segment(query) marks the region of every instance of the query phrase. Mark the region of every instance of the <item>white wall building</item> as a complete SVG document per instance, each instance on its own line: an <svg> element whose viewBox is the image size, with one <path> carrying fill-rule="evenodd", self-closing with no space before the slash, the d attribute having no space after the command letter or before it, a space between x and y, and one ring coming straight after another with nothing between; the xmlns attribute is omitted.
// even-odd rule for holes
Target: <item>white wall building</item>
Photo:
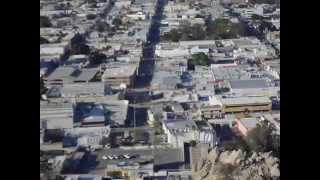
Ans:
<svg viewBox="0 0 320 180"><path fill-rule="evenodd" d="M183 147L185 141L186 142L190 142L190 141L199 139L199 133L197 127L195 123L190 117L183 114L168 113L164 113L163 129L165 134L167 135L168 143L172 145L174 147Z"/></svg>

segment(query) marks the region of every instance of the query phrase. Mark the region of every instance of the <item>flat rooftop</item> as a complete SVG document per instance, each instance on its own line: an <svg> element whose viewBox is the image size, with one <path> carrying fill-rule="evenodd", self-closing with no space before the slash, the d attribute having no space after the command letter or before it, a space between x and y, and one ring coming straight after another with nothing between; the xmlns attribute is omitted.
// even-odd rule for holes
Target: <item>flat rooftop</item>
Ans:
<svg viewBox="0 0 320 180"><path fill-rule="evenodd" d="M262 79L257 79L259 80L232 80L230 81L230 85L232 89L242 89L259 88L267 88L268 86L266 80Z"/></svg>
<svg viewBox="0 0 320 180"><path fill-rule="evenodd" d="M104 103L102 104L107 112L106 113L106 119L112 124L110 125L115 124L124 125L127 117L128 109L128 103L130 103L126 100L119 100L117 101L109 101L106 103Z"/></svg>
<svg viewBox="0 0 320 180"><path fill-rule="evenodd" d="M92 82L88 83L80 83L64 84L62 88L62 92L65 97L74 97L78 95L80 96L89 95L93 96L91 95L103 96L104 94L104 84L101 82Z"/></svg>
<svg viewBox="0 0 320 180"><path fill-rule="evenodd" d="M154 160L155 165L163 165L175 163L183 163L184 161L184 153L182 149L155 149Z"/></svg>
<svg viewBox="0 0 320 180"><path fill-rule="evenodd" d="M109 78L126 77L131 77L129 76L135 75L134 74L136 70L138 65L136 64L119 64L117 65L112 65L108 67L107 68L104 73L102 78Z"/></svg>
<svg viewBox="0 0 320 180"><path fill-rule="evenodd" d="M98 68L86 68L78 69L74 67L70 66L61 66L51 73L47 79L49 81L59 80L63 80L63 82L69 83L79 81L90 81L98 72Z"/></svg>
<svg viewBox="0 0 320 180"><path fill-rule="evenodd" d="M242 80L246 80L250 79L250 73L246 72L244 69L237 67L215 67L211 69L213 70L212 71L216 80L238 80L236 79Z"/></svg>
<svg viewBox="0 0 320 180"><path fill-rule="evenodd" d="M45 128L50 129L69 128L73 128L73 108L71 103L54 103L40 102L40 122L45 122L46 126Z"/></svg>

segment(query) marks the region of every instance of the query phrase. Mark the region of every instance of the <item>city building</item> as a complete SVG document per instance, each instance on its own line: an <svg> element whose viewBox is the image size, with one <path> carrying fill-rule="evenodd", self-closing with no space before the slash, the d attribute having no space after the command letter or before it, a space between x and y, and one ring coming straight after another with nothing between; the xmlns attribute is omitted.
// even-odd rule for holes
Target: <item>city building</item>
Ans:
<svg viewBox="0 0 320 180"><path fill-rule="evenodd" d="M106 67L106 69L102 77L102 81L107 85L112 86L119 86L123 84L127 87L129 87L133 86L137 71L138 65L134 64L113 64L113 65Z"/></svg>
<svg viewBox="0 0 320 180"><path fill-rule="evenodd" d="M220 99L222 104L223 104L223 112L228 113L237 113L249 111L249 112L262 111L271 111L271 100L267 97L265 97L261 96L263 97L242 97L226 98L222 98Z"/></svg>
<svg viewBox="0 0 320 180"><path fill-rule="evenodd" d="M237 129L243 136L247 136L248 132L254 128L256 127L256 125L260 122L255 118L240 118L235 120Z"/></svg>
<svg viewBox="0 0 320 180"><path fill-rule="evenodd" d="M180 114L165 112L167 113L164 113L163 125L163 129L166 135L167 135L168 143L174 146L175 147L183 147L184 143L185 142L189 142L193 140L197 140L198 130L196 125L194 121L190 119L190 117L185 114Z"/></svg>
<svg viewBox="0 0 320 180"><path fill-rule="evenodd" d="M40 102L40 121L42 125L42 128L46 130L64 129L68 129L73 128L73 116L74 114L73 107L72 103L68 102Z"/></svg>

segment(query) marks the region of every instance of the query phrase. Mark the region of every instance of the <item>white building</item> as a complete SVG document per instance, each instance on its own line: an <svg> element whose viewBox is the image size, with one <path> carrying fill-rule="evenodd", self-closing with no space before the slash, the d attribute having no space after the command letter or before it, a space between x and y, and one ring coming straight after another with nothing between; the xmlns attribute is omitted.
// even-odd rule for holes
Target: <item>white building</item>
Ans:
<svg viewBox="0 0 320 180"><path fill-rule="evenodd" d="M168 113L164 113L163 129L166 135L167 135L168 143L172 145L174 147L182 147L184 146L184 142L189 142L193 140L195 140L196 141L199 137L199 133L197 129L197 127L195 123L190 117L183 114Z"/></svg>
<svg viewBox="0 0 320 180"><path fill-rule="evenodd" d="M142 12L138 12L131 14L127 14L127 17L134 20L145 20L146 18L146 14Z"/></svg>

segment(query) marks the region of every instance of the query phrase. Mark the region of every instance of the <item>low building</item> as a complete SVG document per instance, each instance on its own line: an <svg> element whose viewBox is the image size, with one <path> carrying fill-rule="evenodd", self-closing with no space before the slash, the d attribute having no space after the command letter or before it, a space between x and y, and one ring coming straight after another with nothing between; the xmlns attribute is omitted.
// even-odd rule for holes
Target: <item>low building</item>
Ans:
<svg viewBox="0 0 320 180"><path fill-rule="evenodd" d="M104 91L104 84L101 82L91 82L89 83L80 83L64 84L62 87L61 92L63 97L67 97L92 96L102 96L105 94Z"/></svg>
<svg viewBox="0 0 320 180"><path fill-rule="evenodd" d="M56 43L54 44L44 44L40 45L40 56L52 56L54 55L59 57L59 59L63 59L65 55L69 48L69 47L68 43Z"/></svg>
<svg viewBox="0 0 320 180"><path fill-rule="evenodd" d="M73 127L73 113L74 115L73 107L72 103L65 102L67 103L62 102L60 103L40 102L40 121L42 124L42 128L45 130L66 129L74 128Z"/></svg>
<svg viewBox="0 0 320 180"><path fill-rule="evenodd" d="M79 101L78 100L76 108L75 121L82 123L80 125L86 127L95 126L93 127L109 125L112 127L120 127L125 125L126 117L127 119L128 105L128 101L126 100L113 100L107 99L103 100L100 102L96 101L95 98L91 98L90 102L88 101L83 102ZM97 98L98 99L102 97Z"/></svg>
<svg viewBox="0 0 320 180"><path fill-rule="evenodd" d="M206 121L195 121L196 124L199 130L199 142L203 144L208 144L212 146L217 143L217 137L215 131L211 125Z"/></svg>
<svg viewBox="0 0 320 180"><path fill-rule="evenodd" d="M267 81L264 79L253 79L249 80L231 80L230 83L231 92L237 95L242 96L263 96L268 97L277 96L277 92L278 92L280 88L272 85L273 84L277 83L275 82L271 83L271 81Z"/></svg>
<svg viewBox="0 0 320 180"><path fill-rule="evenodd" d="M154 155L154 170L156 171L172 169L179 169L184 166L185 161L184 152L183 148L172 148L168 149L159 149L155 150Z"/></svg>
<svg viewBox="0 0 320 180"><path fill-rule="evenodd" d="M223 106L219 99L212 95L207 93L199 93L198 96L199 102L200 100L199 108L203 117L207 119L213 119L218 118L222 116L222 110Z"/></svg>
<svg viewBox="0 0 320 180"><path fill-rule="evenodd" d="M109 126L104 126L106 127L84 127L71 129L65 130L64 135L63 141L63 145L64 147L77 146L90 146L94 147L100 145L103 137L109 137L111 131Z"/></svg>
<svg viewBox="0 0 320 180"><path fill-rule="evenodd" d="M47 84L48 86L55 85L61 85L71 83L83 83L92 81L98 72L100 70L97 68L84 68L68 66L60 66L48 76L47 80Z"/></svg>
<svg viewBox="0 0 320 180"><path fill-rule="evenodd" d="M94 104L92 108L91 108L89 112L83 115L80 121L81 121L81 126L85 127L89 127L93 126L94 127L105 126L106 124L105 112L104 107L100 104Z"/></svg>
<svg viewBox="0 0 320 180"><path fill-rule="evenodd" d="M70 56L66 62L67 65L78 65L85 64L87 61L88 63L89 57L86 55L81 54L79 55L74 55Z"/></svg>
<svg viewBox="0 0 320 180"><path fill-rule="evenodd" d="M135 20L145 20L146 18L146 14L145 14L142 12L135 12L137 13L127 14L128 19L129 18Z"/></svg>
<svg viewBox="0 0 320 180"><path fill-rule="evenodd" d="M106 67L106 69L102 77L102 81L107 85L112 86L121 86L119 85L124 84L128 87L129 87L133 86L138 66L137 64L116 64Z"/></svg>
<svg viewBox="0 0 320 180"><path fill-rule="evenodd" d="M223 105L223 112L228 113L237 113L249 111L251 112L262 111L271 111L272 104L271 100L267 97L262 97L264 96L260 97L241 97L225 98L221 98L221 102Z"/></svg>
<svg viewBox="0 0 320 180"><path fill-rule="evenodd" d="M198 135L197 127L195 123L189 116L185 114L180 113L182 114L172 113L167 112L165 113L164 114L163 127L164 131L167 136L168 142L170 144L174 147L182 147L184 146L184 142L189 142L193 140L197 140L198 139L197 135Z"/></svg>
<svg viewBox="0 0 320 180"><path fill-rule="evenodd" d="M115 1L114 6L118 8L127 7L129 7L130 6L132 2L129 0L121 0L119 1Z"/></svg>
<svg viewBox="0 0 320 180"><path fill-rule="evenodd" d="M235 120L236 124L236 126L238 130L243 136L247 136L248 132L254 128L256 127L259 122L256 118L240 118L242 119L237 119Z"/></svg>

